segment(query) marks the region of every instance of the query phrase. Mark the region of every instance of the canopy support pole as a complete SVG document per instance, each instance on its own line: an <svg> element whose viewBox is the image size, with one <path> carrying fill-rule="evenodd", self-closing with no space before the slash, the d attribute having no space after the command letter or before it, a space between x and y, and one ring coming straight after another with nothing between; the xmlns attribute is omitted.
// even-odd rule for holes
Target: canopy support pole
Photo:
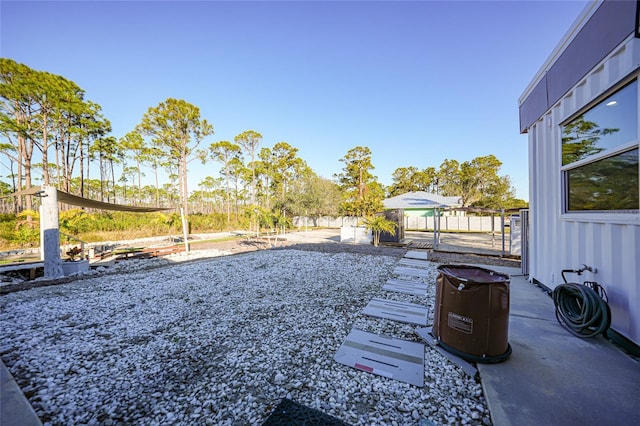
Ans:
<svg viewBox="0 0 640 426"><path fill-rule="evenodd" d="M188 239L188 222L186 217L184 214L184 210L181 206L180 210L182 225L185 250L186 253L189 253L190 249Z"/></svg>
<svg viewBox="0 0 640 426"><path fill-rule="evenodd" d="M49 279L56 279L64 276L60 255L60 244L58 203L57 194L57 188L50 186L44 186L41 195L42 199L41 206L41 215L40 219L42 244L41 249L44 254L44 278Z"/></svg>

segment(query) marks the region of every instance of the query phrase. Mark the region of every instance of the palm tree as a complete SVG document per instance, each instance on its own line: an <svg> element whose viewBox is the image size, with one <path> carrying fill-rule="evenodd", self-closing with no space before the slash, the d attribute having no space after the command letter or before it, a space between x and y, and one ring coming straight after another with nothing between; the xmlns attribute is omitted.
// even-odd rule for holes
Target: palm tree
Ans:
<svg viewBox="0 0 640 426"><path fill-rule="evenodd" d="M364 219L364 223L367 230L371 230L373 234L373 243L375 247L378 247L381 233L386 232L392 235L395 235L397 224L394 222L387 219L383 216L375 215L376 216L371 216Z"/></svg>

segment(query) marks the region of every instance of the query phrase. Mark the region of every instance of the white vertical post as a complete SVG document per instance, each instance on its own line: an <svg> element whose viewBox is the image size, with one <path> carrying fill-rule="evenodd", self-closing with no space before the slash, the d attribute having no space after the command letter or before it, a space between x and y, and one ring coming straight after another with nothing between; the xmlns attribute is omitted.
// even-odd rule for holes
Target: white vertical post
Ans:
<svg viewBox="0 0 640 426"><path fill-rule="evenodd" d="M501 226L502 242L501 253L501 257L504 257L505 253L505 211L503 207L501 210Z"/></svg>
<svg viewBox="0 0 640 426"><path fill-rule="evenodd" d="M45 257L44 246L44 226L43 215L44 217L42 202L39 207L40 223L40 260L44 262Z"/></svg>
<svg viewBox="0 0 640 426"><path fill-rule="evenodd" d="M42 247L44 254L44 277L50 279L59 278L64 275L61 263L60 255L59 236L59 218L57 196L57 188L50 186L44 186L41 205L41 238L43 242Z"/></svg>
<svg viewBox="0 0 640 426"><path fill-rule="evenodd" d="M441 234L441 209L439 208L437 209L438 215L437 214L438 232L438 242L437 240L438 246L439 246Z"/></svg>
<svg viewBox="0 0 640 426"><path fill-rule="evenodd" d="M186 217L184 214L184 210L181 206L180 210L182 225L183 231L183 235L185 247L185 253L189 253L190 250L188 240L188 222Z"/></svg>
<svg viewBox="0 0 640 426"><path fill-rule="evenodd" d="M491 212L491 226L492 244L492 249L495 245L495 217L493 212Z"/></svg>
<svg viewBox="0 0 640 426"><path fill-rule="evenodd" d="M438 208L434 208L433 210L434 214L434 227L433 225L434 233L434 249L438 248L440 239L440 212Z"/></svg>

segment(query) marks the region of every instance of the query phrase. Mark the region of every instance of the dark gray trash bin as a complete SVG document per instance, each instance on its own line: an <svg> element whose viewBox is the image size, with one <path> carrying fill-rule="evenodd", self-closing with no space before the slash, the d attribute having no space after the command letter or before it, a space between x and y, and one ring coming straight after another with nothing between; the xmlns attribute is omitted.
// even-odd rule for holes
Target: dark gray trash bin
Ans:
<svg viewBox="0 0 640 426"><path fill-rule="evenodd" d="M510 277L506 274L483 268L463 265L442 265L438 267L439 273L436 284L436 298L434 316L433 334L443 348L452 353L472 362L491 363L505 361L512 352L508 340L509 304L509 289Z"/></svg>

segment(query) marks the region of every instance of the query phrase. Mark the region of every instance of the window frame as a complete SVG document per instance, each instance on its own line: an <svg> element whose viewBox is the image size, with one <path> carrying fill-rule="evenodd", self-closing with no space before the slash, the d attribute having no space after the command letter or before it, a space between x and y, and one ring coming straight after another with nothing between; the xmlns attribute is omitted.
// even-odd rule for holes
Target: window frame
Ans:
<svg viewBox="0 0 640 426"><path fill-rule="evenodd" d="M569 210L569 172L578 168L636 149L640 149L640 73L634 73L610 88L560 123L558 128L560 136L564 127L582 115L587 113L608 98L631 83L636 82L636 100L637 104L636 131L636 140L627 142L615 147L568 164L562 166L562 136L560 140L558 150L560 169L560 199L561 210L560 215L561 219L592 222L596 221L603 222L631 223L640 224L640 201L637 209L625 210ZM640 178L640 158L637 171ZM640 193L640 182L638 190Z"/></svg>

